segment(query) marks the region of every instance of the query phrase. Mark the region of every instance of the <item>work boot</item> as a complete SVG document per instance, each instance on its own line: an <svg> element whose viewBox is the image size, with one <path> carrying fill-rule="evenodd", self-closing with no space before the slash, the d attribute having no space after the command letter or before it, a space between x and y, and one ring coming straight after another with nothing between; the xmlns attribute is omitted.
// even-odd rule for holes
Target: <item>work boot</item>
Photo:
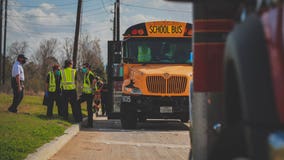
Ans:
<svg viewBox="0 0 284 160"><path fill-rule="evenodd" d="M12 113L17 113L17 111L18 110L14 109L9 108L8 111Z"/></svg>

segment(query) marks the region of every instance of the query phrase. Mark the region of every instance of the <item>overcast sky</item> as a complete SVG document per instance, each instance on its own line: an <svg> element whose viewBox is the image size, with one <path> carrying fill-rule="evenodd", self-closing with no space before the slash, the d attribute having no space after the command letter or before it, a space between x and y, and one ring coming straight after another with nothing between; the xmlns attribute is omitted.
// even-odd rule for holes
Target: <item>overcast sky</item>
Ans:
<svg viewBox="0 0 284 160"><path fill-rule="evenodd" d="M77 6L77 0L8 0L8 16L7 39L7 43L8 47L13 41L27 41L30 47L29 47L27 55L29 56L35 52L40 41L44 39L55 38L62 40L67 37L72 39L74 36ZM123 34L127 27L141 22L157 20L170 20L192 22L192 7L190 3L175 3L163 0L120 0L121 22L121 30L120 34ZM113 23L111 22L113 18L113 5L115 0L83 0L83 5L81 33L88 33L91 37L100 39L100 43L102 50L103 61L106 65L107 57L107 41L112 39L112 31ZM60 52L56 54L60 57Z"/></svg>

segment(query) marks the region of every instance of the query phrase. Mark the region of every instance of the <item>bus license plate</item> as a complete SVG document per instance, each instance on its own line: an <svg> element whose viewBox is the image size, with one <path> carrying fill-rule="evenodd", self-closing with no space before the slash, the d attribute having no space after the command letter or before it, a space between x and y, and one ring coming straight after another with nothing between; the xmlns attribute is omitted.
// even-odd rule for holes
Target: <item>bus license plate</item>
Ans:
<svg viewBox="0 0 284 160"><path fill-rule="evenodd" d="M172 106L161 106L160 109L160 113L172 113Z"/></svg>

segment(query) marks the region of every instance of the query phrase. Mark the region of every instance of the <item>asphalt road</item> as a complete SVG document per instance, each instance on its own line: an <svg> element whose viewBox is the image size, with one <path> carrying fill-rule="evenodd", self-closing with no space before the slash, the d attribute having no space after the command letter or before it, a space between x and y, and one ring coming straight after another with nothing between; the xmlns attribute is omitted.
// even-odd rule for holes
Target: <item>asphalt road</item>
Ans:
<svg viewBox="0 0 284 160"><path fill-rule="evenodd" d="M94 128L84 128L57 153L49 160L114 160L148 160L152 159L159 160L188 160L190 145L188 126L190 124L172 120L149 120L145 123L139 123L136 130L125 130L121 129L121 125L119 120L109 120L105 117L96 117L94 121Z"/></svg>

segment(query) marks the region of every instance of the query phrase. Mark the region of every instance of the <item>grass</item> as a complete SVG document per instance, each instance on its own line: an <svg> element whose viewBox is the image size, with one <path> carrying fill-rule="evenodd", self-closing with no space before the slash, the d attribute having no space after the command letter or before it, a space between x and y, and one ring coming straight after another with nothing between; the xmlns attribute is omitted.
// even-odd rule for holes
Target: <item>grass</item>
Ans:
<svg viewBox="0 0 284 160"><path fill-rule="evenodd" d="M33 152L39 147L48 142L52 140L56 137L62 135L67 127L71 126L72 122L67 122L58 117L57 113L57 109L58 108L54 107L53 112L55 113L53 119L47 119L45 115L47 107L42 105L43 96L29 96L25 95L23 100L19 106L17 114L6 112L12 101L12 95L0 94L0 160L21 160L27 157L28 154ZM82 112L85 114L85 111Z"/></svg>

